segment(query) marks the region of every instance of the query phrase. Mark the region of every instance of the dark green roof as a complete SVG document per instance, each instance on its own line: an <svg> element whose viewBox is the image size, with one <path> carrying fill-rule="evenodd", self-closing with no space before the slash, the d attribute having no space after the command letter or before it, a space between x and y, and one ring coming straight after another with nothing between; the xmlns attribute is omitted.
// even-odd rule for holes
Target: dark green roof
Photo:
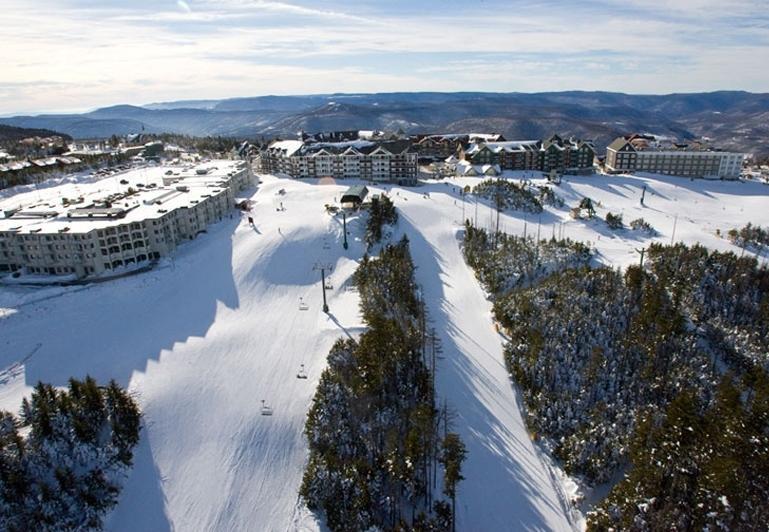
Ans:
<svg viewBox="0 0 769 532"><path fill-rule="evenodd" d="M368 190L366 186L362 185L355 185L350 187L342 196L341 203L344 203L357 201L362 202L368 194Z"/></svg>

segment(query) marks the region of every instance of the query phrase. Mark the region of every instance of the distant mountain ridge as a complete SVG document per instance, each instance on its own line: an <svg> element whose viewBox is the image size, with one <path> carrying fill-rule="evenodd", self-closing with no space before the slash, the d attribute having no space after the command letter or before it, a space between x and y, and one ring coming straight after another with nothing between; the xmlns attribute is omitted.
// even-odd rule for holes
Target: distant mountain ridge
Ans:
<svg viewBox="0 0 769 532"><path fill-rule="evenodd" d="M65 138L69 138L69 136L58 132L47 129L33 129L16 127L0 124L0 141L16 141L32 137L47 137L60 136Z"/></svg>
<svg viewBox="0 0 769 532"><path fill-rule="evenodd" d="M642 132L685 139L706 136L722 147L764 154L769 153L769 95L736 91L659 95L635 95L607 92L567 91L546 93L416 92L357 94L328 94L297 96L264 96L215 100L197 100L152 103L145 106L117 105L77 115L18 116L0 119L0 123L16 126L54 129L78 138L105 137L142 131L244 137L293 137L299 130L310 131L364 129L402 129L408 133L485 131L502 133L509 138L541 138L552 132L594 139L600 150L619 134Z"/></svg>

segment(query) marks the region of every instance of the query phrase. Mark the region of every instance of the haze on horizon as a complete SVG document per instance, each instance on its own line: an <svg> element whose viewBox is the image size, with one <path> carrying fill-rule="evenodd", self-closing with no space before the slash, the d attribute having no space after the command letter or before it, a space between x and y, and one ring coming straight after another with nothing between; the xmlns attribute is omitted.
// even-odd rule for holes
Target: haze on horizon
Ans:
<svg viewBox="0 0 769 532"><path fill-rule="evenodd" d="M301 94L342 92L449 91L529 92L571 90L604 90L639 94L723 90L769 91L769 15L762 0L681 0L671 7L666 0L585 0L577 5L563 0L467 0L379 1L257 0L116 0L108 3L94 0L4 0L0 47L3 51L0 81L0 115L49 112L76 112L119 103L141 104L182 99L212 99L269 94Z"/></svg>

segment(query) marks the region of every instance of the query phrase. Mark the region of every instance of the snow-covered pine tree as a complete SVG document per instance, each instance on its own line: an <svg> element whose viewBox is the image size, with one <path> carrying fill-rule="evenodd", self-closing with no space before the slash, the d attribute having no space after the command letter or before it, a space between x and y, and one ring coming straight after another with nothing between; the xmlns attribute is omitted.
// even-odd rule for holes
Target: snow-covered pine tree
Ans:
<svg viewBox="0 0 769 532"><path fill-rule="evenodd" d="M95 530L101 528L104 515L117 501L124 475L131 464L133 449L139 438L140 416L138 407L128 394L113 381L106 387L101 387L89 376L83 381L71 379L67 390L61 391L48 384L38 383L30 398L23 401L20 421L7 412L0 415L0 530ZM29 429L26 438L20 435L19 428Z"/></svg>

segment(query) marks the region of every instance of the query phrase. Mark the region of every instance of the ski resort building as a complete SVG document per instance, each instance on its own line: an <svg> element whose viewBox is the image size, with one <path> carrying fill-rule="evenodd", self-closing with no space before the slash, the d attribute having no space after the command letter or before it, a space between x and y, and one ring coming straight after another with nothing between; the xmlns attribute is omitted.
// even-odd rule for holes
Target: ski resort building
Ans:
<svg viewBox="0 0 769 532"><path fill-rule="evenodd" d="M376 141L359 139L331 142L323 142L300 140L275 141L260 153L259 164L262 173L283 174L296 178L321 178L328 177L336 179L354 178L378 182L386 182L407 185L416 184L417 174L417 154L410 150L411 143L407 140L385 141Z"/></svg>
<svg viewBox="0 0 769 532"><path fill-rule="evenodd" d="M339 203L344 207L346 205L350 205L356 208L360 207L368 195L368 188L361 185L356 185L349 188L342 196Z"/></svg>
<svg viewBox="0 0 769 532"><path fill-rule="evenodd" d="M605 163L607 171L614 173L646 172L688 177L719 179L737 179L740 175L745 154L719 150L704 144L668 142L662 141L651 135L635 134L616 138L607 148Z"/></svg>
<svg viewBox="0 0 769 532"><path fill-rule="evenodd" d="M461 147L471 143L486 142L503 142L506 140L501 134L468 133L464 134L445 134L417 135L412 138L413 148L421 159L435 159L442 160L452 155L456 154Z"/></svg>
<svg viewBox="0 0 769 532"><path fill-rule="evenodd" d="M563 173L581 174L592 173L595 151L591 143L581 140L571 139L564 139L557 135L553 135L544 141L534 140L490 142L475 142L460 148L457 153L457 159L475 167L482 168L488 165L497 166L502 170L534 170L544 172L549 172L553 170Z"/></svg>
<svg viewBox="0 0 769 532"><path fill-rule="evenodd" d="M108 195L98 192L70 199L64 196L10 209L0 208L0 272L18 272L30 275L47 275L68 276L75 279L123 271L156 260L173 252L180 243L193 239L210 224L222 219L234 205L236 193L252 183L251 169L246 163L234 161L215 161L204 165L187 168L155 168L154 176L148 176L142 170L112 178L116 191Z"/></svg>

